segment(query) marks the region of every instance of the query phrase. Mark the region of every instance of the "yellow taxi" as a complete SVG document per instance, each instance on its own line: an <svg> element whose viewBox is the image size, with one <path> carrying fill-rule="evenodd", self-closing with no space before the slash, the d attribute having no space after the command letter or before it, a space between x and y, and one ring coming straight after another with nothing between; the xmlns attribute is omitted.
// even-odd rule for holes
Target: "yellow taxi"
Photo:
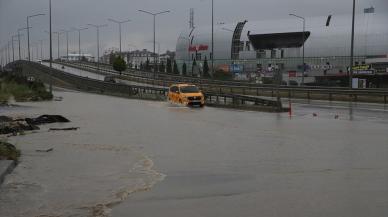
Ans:
<svg viewBox="0 0 388 217"><path fill-rule="evenodd" d="M198 106L203 107L205 104L205 98L203 94L199 89L197 86L189 84L177 84L175 85L171 85L169 89L168 98L169 101L173 103L177 103L182 104L188 106Z"/></svg>

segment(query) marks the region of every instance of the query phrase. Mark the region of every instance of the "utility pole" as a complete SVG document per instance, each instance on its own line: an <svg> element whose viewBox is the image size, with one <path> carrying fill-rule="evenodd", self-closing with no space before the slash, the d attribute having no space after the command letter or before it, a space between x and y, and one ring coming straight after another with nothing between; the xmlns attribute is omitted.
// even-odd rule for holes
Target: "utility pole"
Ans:
<svg viewBox="0 0 388 217"><path fill-rule="evenodd" d="M50 47L50 81L49 88L51 95L52 93L52 71L53 73L52 64L53 60L52 53L52 22L52 7L51 0L49 0L49 31Z"/></svg>
<svg viewBox="0 0 388 217"><path fill-rule="evenodd" d="M57 36L57 57L59 60L60 56L60 32L52 32L52 28L53 27L50 27L51 30L49 31L45 31L46 33L50 35L50 51L53 52L52 50L53 48L52 42L53 36L51 35L56 34Z"/></svg>
<svg viewBox="0 0 388 217"><path fill-rule="evenodd" d="M43 50L43 41L45 40L41 39L43 40L39 40L40 44L40 48L41 48L40 50L40 54L41 58L39 59L43 60L44 59Z"/></svg>
<svg viewBox="0 0 388 217"><path fill-rule="evenodd" d="M169 10L160 12L154 13L147 11L143 10L139 10L137 11L142 12L153 16L153 38L154 36L153 40L154 44L153 45L154 65L154 80L156 77L157 63L156 46L156 16L159 15L167 13L171 13L170 12Z"/></svg>
<svg viewBox="0 0 388 217"><path fill-rule="evenodd" d="M100 68L100 47L99 42L100 44L99 34L99 30L100 28L108 26L107 24L101 25L88 24L88 25L96 28L97 34L97 69L99 72Z"/></svg>
<svg viewBox="0 0 388 217"><path fill-rule="evenodd" d="M10 50L10 43L8 40L7 49L8 63L12 62L11 61Z"/></svg>
<svg viewBox="0 0 388 217"><path fill-rule="evenodd" d="M305 28L306 19L304 17L293 14L290 14L288 15L296 17L302 20L303 21L303 25L302 42L303 49L302 52L302 68L303 66L302 73L303 73L302 76L302 86L304 86L305 82L304 82L306 66L305 61L305 31L306 33Z"/></svg>
<svg viewBox="0 0 388 217"><path fill-rule="evenodd" d="M355 26L355 14L356 2L357 1L353 0L353 6L352 21L352 25L351 42L351 53L350 62L349 79L349 89L352 89L353 77L353 73L354 55L354 50Z"/></svg>
<svg viewBox="0 0 388 217"><path fill-rule="evenodd" d="M66 46L67 44L66 51L66 55L67 53L66 58L68 62L69 60L69 41L68 36L69 32L72 32L68 30L59 30L63 32L60 33L66 33Z"/></svg>
<svg viewBox="0 0 388 217"><path fill-rule="evenodd" d="M57 35L57 59L60 60L60 32L52 32L52 33Z"/></svg>
<svg viewBox="0 0 388 217"><path fill-rule="evenodd" d="M14 42L15 41L14 38L19 36L17 35L15 35L10 38L12 38L11 43L12 41L12 55L13 63L15 61L15 57Z"/></svg>
<svg viewBox="0 0 388 217"><path fill-rule="evenodd" d="M126 19L128 20L119 21L112 19L108 19L108 21L110 21L114 23L118 24L119 28L119 53L121 58L122 50L122 41L121 36L122 36L121 34L122 30L121 32L122 28L121 30L121 24L130 22L132 20Z"/></svg>
<svg viewBox="0 0 388 217"><path fill-rule="evenodd" d="M215 72L214 69L214 56L215 58L214 51L214 0L212 0L212 52L211 56L212 64L212 75L213 77Z"/></svg>
<svg viewBox="0 0 388 217"><path fill-rule="evenodd" d="M28 29L26 28L21 28L19 29L18 30L18 48L19 60L21 60L21 38L19 37L24 36L20 34L20 31Z"/></svg>
<svg viewBox="0 0 388 217"><path fill-rule="evenodd" d="M28 40L27 38L28 48L28 61L31 61L30 56L30 37L29 28L30 30L29 23L29 19L33 17L42 16L46 15L44 14L34 14L36 15L27 16L27 36Z"/></svg>
<svg viewBox="0 0 388 217"><path fill-rule="evenodd" d="M79 51L79 55L78 59L79 57L79 63L81 60L81 31L89 29L87 28L83 28L77 29L79 28L74 28L72 29L78 31L78 39L79 37L78 45Z"/></svg>

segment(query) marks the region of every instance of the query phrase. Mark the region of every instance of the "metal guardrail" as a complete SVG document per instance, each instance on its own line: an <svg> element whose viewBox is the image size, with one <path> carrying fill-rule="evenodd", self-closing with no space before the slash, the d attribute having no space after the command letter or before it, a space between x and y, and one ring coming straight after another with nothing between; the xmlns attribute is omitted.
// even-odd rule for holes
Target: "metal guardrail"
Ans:
<svg viewBox="0 0 388 217"><path fill-rule="evenodd" d="M164 74L159 74L156 79L149 76L154 74L152 73L140 75L125 72L120 76L123 76L134 82L151 84L163 86L168 86L174 83L192 83L197 85L207 92L215 92L219 94L236 94L256 96L266 96L275 97L277 90L281 91L281 96L289 98L323 99L332 101L333 100L337 100L371 102L388 103L388 90L384 89L355 89L327 87L301 87L279 86L246 85L239 83L236 86L236 82L226 82L226 84L215 84L211 82L209 83L204 79L187 78L179 76L175 76L164 78L159 78L165 76ZM71 65L83 68L83 69L96 70L94 66L77 63ZM100 68L101 71L109 74L118 75L118 73L113 70L105 68Z"/></svg>
<svg viewBox="0 0 388 217"><path fill-rule="evenodd" d="M93 92L104 93L131 97L135 96L139 96L147 94L151 94L155 95L164 96L167 94L168 88L148 87L137 85L129 85L121 84L106 82L98 80L85 77L78 76L73 74L67 73L57 69L51 69L47 66L37 63L25 61L18 61L14 64L16 69L21 66L27 66L32 68L38 71L34 74L38 74L46 78L46 81L50 79L50 77L63 81L77 89L82 90ZM23 70L24 74L28 73L29 68Z"/></svg>
<svg viewBox="0 0 388 217"><path fill-rule="evenodd" d="M165 99L169 89L166 87L158 87L112 83L89 78L67 73L57 69L51 69L47 66L37 63L25 61L16 61L13 68L17 68L20 66L25 66L30 67L36 70L38 74L46 76L46 80L51 79L54 77L71 85L77 89L86 91L130 97L149 99L150 94L157 97L151 99ZM265 99L253 96L246 96L238 94L225 94L209 92L205 92L206 102L210 104L221 105L248 106L252 108L256 106L261 106L272 109L274 111L284 111L280 102L280 104L276 101L268 99Z"/></svg>
<svg viewBox="0 0 388 217"><path fill-rule="evenodd" d="M221 80L210 79L193 77L191 76L186 76L173 74L163 73L156 73L156 78L171 79L169 80L177 81L181 80L182 81L193 83L217 84L221 85L232 86L257 87L261 87L276 88L279 86L278 85L266 84L258 84L246 81ZM335 87L313 86L296 86L280 85L281 88L302 89L320 89L343 90L349 90L349 87ZM146 77L150 78L154 78L154 73L152 72L137 70L130 69L126 71L125 70L124 74L128 74L134 76ZM112 73L118 73L114 71L112 66L107 64L101 64L99 70ZM368 88L366 89L356 89L362 91L388 91L388 88ZM78 62L73 64L88 66L92 68L96 68L94 63L81 62L83 63Z"/></svg>

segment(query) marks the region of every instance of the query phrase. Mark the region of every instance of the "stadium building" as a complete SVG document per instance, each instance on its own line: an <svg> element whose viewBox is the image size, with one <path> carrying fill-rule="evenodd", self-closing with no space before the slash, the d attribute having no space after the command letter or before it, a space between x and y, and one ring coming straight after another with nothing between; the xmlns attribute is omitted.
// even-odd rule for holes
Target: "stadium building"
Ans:
<svg viewBox="0 0 388 217"><path fill-rule="evenodd" d="M332 85L346 85L350 62L352 15L334 15L325 17L307 17L304 32L302 20L292 16L286 19L262 21L244 21L233 24L216 25L214 31L214 56L211 51L211 27L203 27L187 29L180 34L176 47L176 60L180 68L185 63L190 75L194 59L201 66L204 60L208 60L211 67L211 59L214 57L215 70L221 70L225 73L232 73L236 79L253 79L262 80L273 78L279 71L283 76L283 81L288 83L292 79L300 84L303 70L302 51L305 46L305 83L337 83ZM384 82L378 80L388 80L388 14L376 13L372 8L366 10L362 13L356 15L355 30L355 43L354 74L356 78L360 79L360 87L378 87L385 86Z"/></svg>

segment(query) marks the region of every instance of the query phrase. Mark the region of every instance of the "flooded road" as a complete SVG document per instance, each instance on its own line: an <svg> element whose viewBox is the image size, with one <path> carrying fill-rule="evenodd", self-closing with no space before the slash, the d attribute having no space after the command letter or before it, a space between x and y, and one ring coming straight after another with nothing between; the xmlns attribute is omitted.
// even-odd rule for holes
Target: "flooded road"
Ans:
<svg viewBox="0 0 388 217"><path fill-rule="evenodd" d="M132 100L74 92L57 92L55 95L65 97L63 102L25 103L17 109L3 109L2 114L35 116L41 114L61 114L73 121L65 125L47 125L38 133L10 139L23 151L22 161L0 190L0 210L1 216L132 216L204 216L208 217L265 216L304 216L379 217L388 215L388 109L381 105L334 103L330 105L319 103L307 104L300 102L294 104L292 119L286 114L276 114L219 109L215 108L193 109L173 106L163 102L153 102ZM81 127L77 132L47 132L48 127ZM54 152L45 154L35 153L36 149L52 148Z"/></svg>

